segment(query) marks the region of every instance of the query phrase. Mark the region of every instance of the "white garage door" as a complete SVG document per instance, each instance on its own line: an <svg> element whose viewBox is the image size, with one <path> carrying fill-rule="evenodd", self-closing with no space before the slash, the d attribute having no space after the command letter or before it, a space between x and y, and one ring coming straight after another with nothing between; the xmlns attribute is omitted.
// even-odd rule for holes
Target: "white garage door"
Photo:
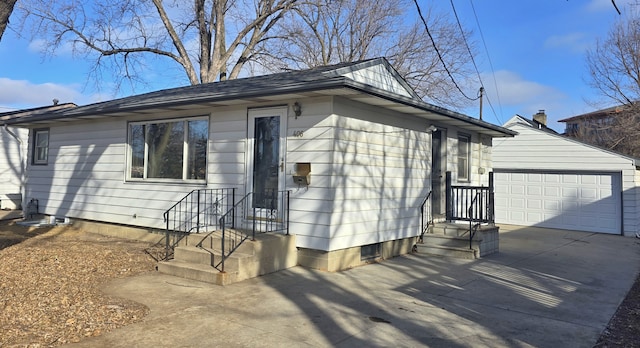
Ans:
<svg viewBox="0 0 640 348"><path fill-rule="evenodd" d="M621 228L621 182L619 174L572 173L533 173L511 172L496 172L494 176L495 188L495 217L497 223L575 230L615 234L620 234Z"/></svg>

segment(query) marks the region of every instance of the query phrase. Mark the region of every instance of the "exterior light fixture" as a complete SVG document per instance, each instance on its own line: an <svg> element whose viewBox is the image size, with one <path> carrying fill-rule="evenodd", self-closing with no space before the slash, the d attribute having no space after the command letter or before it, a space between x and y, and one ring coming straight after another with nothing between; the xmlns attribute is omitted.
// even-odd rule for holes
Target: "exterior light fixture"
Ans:
<svg viewBox="0 0 640 348"><path fill-rule="evenodd" d="M293 109L295 116L296 119L300 116L302 112L301 107L301 105L296 101L293 105Z"/></svg>

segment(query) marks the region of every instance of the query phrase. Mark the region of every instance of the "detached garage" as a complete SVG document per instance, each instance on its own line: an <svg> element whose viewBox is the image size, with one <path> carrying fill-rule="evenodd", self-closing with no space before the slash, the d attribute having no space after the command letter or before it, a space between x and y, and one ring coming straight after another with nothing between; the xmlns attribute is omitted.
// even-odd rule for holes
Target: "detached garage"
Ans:
<svg viewBox="0 0 640 348"><path fill-rule="evenodd" d="M595 147L557 134L534 122L515 116L504 126L519 133L513 138L495 140L492 151L495 183L495 218L497 223L542 227L634 236L640 226L638 201L639 197L638 184L640 176L635 159Z"/></svg>

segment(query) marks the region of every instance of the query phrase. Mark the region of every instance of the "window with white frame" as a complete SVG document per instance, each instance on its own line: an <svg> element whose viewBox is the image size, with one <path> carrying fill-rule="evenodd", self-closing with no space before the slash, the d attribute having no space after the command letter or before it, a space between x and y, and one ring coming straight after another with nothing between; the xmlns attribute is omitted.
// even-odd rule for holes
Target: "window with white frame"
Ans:
<svg viewBox="0 0 640 348"><path fill-rule="evenodd" d="M470 164L471 160L470 141L470 136L466 135L458 134L458 153L457 157L458 180L461 181L470 181Z"/></svg>
<svg viewBox="0 0 640 348"><path fill-rule="evenodd" d="M48 163L49 134L49 129L37 129L33 131L33 142L32 163L35 164L43 165Z"/></svg>
<svg viewBox="0 0 640 348"><path fill-rule="evenodd" d="M139 179L182 180L206 180L206 160L208 136L208 117L198 117L196 118L163 120L129 123L129 133L128 140L129 146L128 173L127 178L133 180Z"/></svg>

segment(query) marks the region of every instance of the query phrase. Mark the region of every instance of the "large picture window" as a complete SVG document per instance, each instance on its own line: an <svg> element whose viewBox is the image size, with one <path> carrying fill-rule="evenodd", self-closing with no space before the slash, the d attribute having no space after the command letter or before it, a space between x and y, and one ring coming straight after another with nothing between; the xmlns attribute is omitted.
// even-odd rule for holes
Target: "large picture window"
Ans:
<svg viewBox="0 0 640 348"><path fill-rule="evenodd" d="M471 160L470 141L470 137L466 135L458 135L458 154L457 158L458 160L457 164L458 172L458 180L463 181L470 181L470 164Z"/></svg>
<svg viewBox="0 0 640 348"><path fill-rule="evenodd" d="M165 179L188 180L206 180L206 159L208 135L208 118L191 118L189 119L129 123L129 179Z"/></svg>

